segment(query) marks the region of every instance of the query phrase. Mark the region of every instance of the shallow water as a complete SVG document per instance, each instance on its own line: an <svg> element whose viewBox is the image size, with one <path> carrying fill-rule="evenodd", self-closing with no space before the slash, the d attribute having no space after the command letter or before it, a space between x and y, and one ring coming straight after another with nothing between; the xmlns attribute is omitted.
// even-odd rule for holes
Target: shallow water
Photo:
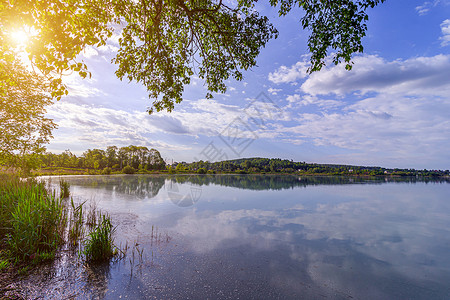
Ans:
<svg viewBox="0 0 450 300"><path fill-rule="evenodd" d="M229 299L438 299L450 299L450 185L448 180L423 180L416 178L396 179L371 179L340 177L312 177L255 175L169 176L127 175L123 176L65 176L75 201L92 201L100 210L109 212L117 228L116 243L129 246L126 258L117 262L96 266L85 266L68 251L54 264L46 266L17 284L25 296L46 298L115 299L121 298L142 299L190 299L210 298Z"/></svg>

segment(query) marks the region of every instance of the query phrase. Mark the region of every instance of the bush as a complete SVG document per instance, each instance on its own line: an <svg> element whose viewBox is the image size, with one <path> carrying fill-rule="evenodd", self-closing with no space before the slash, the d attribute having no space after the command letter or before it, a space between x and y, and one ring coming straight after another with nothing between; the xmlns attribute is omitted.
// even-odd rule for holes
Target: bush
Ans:
<svg viewBox="0 0 450 300"><path fill-rule="evenodd" d="M102 172L102 174L107 175L111 174L112 170L110 167L105 167Z"/></svg>
<svg viewBox="0 0 450 300"><path fill-rule="evenodd" d="M197 171L198 174L206 174L207 172L205 168L199 168Z"/></svg>
<svg viewBox="0 0 450 300"><path fill-rule="evenodd" d="M133 167L126 165L128 166L125 166L122 170L123 173L126 174L133 174L135 173L135 169Z"/></svg>

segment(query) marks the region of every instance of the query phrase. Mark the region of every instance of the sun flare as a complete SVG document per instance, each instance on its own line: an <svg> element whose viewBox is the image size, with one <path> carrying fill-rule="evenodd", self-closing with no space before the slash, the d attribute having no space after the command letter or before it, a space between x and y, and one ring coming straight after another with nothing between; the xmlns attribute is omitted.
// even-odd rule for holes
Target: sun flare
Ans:
<svg viewBox="0 0 450 300"><path fill-rule="evenodd" d="M18 46L26 46L27 42L28 44L29 37L28 33L22 30L19 30L12 32L11 35L12 38L17 45Z"/></svg>

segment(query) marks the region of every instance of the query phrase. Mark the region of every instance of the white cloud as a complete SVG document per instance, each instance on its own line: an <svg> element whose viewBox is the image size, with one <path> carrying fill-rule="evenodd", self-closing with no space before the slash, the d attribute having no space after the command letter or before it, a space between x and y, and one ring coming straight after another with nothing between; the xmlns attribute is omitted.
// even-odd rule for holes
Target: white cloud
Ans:
<svg viewBox="0 0 450 300"><path fill-rule="evenodd" d="M355 57L353 70L348 72L343 64L336 66L329 67L311 75L301 86L301 91L313 95L318 95L335 94L341 96L351 93L358 92L364 94L370 92L406 95L423 95L446 96L450 94L450 55L438 55L431 57L420 57L404 60L387 61L379 56L371 55Z"/></svg>
<svg viewBox="0 0 450 300"><path fill-rule="evenodd" d="M416 12L421 16L425 15L426 14L433 8L437 6L441 1L440 0L437 0L433 1L427 1L420 5L415 8Z"/></svg>
<svg viewBox="0 0 450 300"><path fill-rule="evenodd" d="M101 54L102 56L110 54L115 54L119 49L119 44L118 39L122 36L119 34L114 32L112 36L107 40L105 45L98 47L87 46L81 53L82 56L86 58L91 58L99 56Z"/></svg>
<svg viewBox="0 0 450 300"><path fill-rule="evenodd" d="M290 95L285 99L290 103L296 103L300 101L301 100L301 96L298 94L293 94L295 95Z"/></svg>
<svg viewBox="0 0 450 300"><path fill-rule="evenodd" d="M269 88L268 91L269 93L273 95L277 95L278 92L282 91L282 89Z"/></svg>
<svg viewBox="0 0 450 300"><path fill-rule="evenodd" d="M107 54L112 53L116 53L119 49L120 48L116 46L111 44L107 44L103 46L101 46L97 49L103 53Z"/></svg>
<svg viewBox="0 0 450 300"><path fill-rule="evenodd" d="M63 135L66 134L68 144L73 143L70 139L72 134L78 136L78 140L88 144L93 144L97 147L113 144L119 145L128 144L148 144L152 145L156 142L148 136L168 134L172 135L193 136L203 135L209 137L215 137L221 134L226 136L226 129L240 120L242 126L238 128L240 137L246 137L255 138L255 132L260 131L262 135L265 129L281 118L286 118L286 116L275 114L278 108L272 103L267 103L259 101L253 101L245 111L238 106L222 104L215 100L201 99L197 101L185 100L188 104L189 111L180 109L171 113L163 112L149 115L145 112L119 110L89 105L83 105L84 101L72 98L57 103L49 108L49 117L54 118L60 128L57 132L59 143L64 139ZM181 145L172 145L164 144L164 149L185 148ZM273 137L274 132L268 132L264 137Z"/></svg>
<svg viewBox="0 0 450 300"><path fill-rule="evenodd" d="M415 9L420 16L424 15L429 12L430 8L430 2L426 2L422 5L420 5L415 8Z"/></svg>
<svg viewBox="0 0 450 300"><path fill-rule="evenodd" d="M118 24L114 25L114 30L112 35L107 41L117 46L119 45L119 40L122 36L123 25L116 25Z"/></svg>
<svg viewBox="0 0 450 300"><path fill-rule="evenodd" d="M79 97L86 98L102 96L108 96L105 92L95 87L97 83L95 79L91 78L87 79L83 79L75 72L70 75L63 77L63 81L67 86L69 93L69 97Z"/></svg>
<svg viewBox="0 0 450 300"><path fill-rule="evenodd" d="M447 19L441 23L441 26L442 36L440 39L442 40L441 45L442 46L446 46L450 45L450 19Z"/></svg>
<svg viewBox="0 0 450 300"><path fill-rule="evenodd" d="M160 117L150 116L144 112L139 112L135 111L131 112L107 108L84 105L80 105L66 101L61 101L48 108L48 116L54 119L60 128L54 134L58 136L58 142L67 141L67 144L73 144L74 140L73 136L77 136L77 140L87 145L91 144L95 147L105 147L112 144L119 145L126 145L130 144L141 145L149 145L153 147L161 147L166 150L185 150L191 148L181 145L172 145L166 142L150 139L147 135L159 132L163 132L175 134L181 134L187 130L177 121L164 116Z"/></svg>
<svg viewBox="0 0 450 300"><path fill-rule="evenodd" d="M279 69L272 73L269 73L268 78L270 81L276 84L285 83L289 83L294 82L307 76L307 71L309 63L305 61L300 61L290 67L285 66L281 66Z"/></svg>
<svg viewBox="0 0 450 300"><path fill-rule="evenodd" d="M90 46L87 47L82 51L82 55L87 58L92 58L90 57L96 56L98 55L98 51L94 48Z"/></svg>
<svg viewBox="0 0 450 300"><path fill-rule="evenodd" d="M285 99L292 105L301 106L305 106L314 105L324 109L334 109L344 105L344 101L332 100L327 100L319 99L318 97L310 95L306 95L294 94L295 95L290 95Z"/></svg>
<svg viewBox="0 0 450 300"><path fill-rule="evenodd" d="M344 113L315 113L301 114L297 120L299 125L282 129L285 133L289 133L301 141L311 141L318 146L333 146L364 153L364 157L351 156L354 163L364 163L376 161L380 159L396 161L397 166L419 159L418 164L424 164L436 157L447 157L446 152L449 146L450 126L450 102L446 99L430 99L418 97L393 97L385 95L365 99L345 108ZM450 159L440 161L443 166L450 164Z"/></svg>
<svg viewBox="0 0 450 300"><path fill-rule="evenodd" d="M416 166L442 168L450 164L446 151L450 146L450 80L450 55L438 55L430 57L419 57L403 60L388 61L376 55L355 56L353 69L349 72L341 65L328 67L307 77L296 92L286 97L289 104L285 107L291 111L297 124L278 125L278 138L295 145L311 143L318 147L346 149L344 153L336 154L329 158L330 162L380 165L380 161L391 166Z"/></svg>

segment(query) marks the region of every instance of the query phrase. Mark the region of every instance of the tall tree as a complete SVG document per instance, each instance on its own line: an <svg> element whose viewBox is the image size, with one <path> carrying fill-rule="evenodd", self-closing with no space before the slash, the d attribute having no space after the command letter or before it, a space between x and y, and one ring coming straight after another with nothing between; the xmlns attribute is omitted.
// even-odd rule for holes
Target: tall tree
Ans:
<svg viewBox="0 0 450 300"><path fill-rule="evenodd" d="M51 132L57 125L50 119L45 117L46 110L45 107L53 102L42 86L43 78L33 73L28 71L16 60L11 61L0 59L2 67L0 69L0 82L2 82L2 91L0 95L0 163L15 166L27 170L31 167L26 159L30 154L44 151L43 145L47 143L52 136ZM9 76L14 73L14 77Z"/></svg>

